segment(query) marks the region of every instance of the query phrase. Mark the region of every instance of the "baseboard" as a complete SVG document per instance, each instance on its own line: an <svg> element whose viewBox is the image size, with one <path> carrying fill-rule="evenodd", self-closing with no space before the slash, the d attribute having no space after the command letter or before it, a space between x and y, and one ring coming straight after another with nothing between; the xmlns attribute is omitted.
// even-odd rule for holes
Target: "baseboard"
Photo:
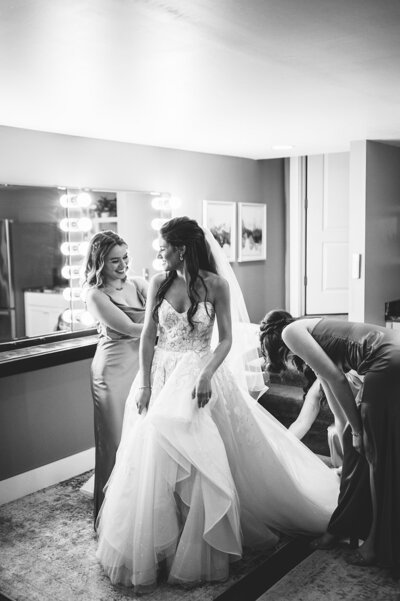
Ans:
<svg viewBox="0 0 400 601"><path fill-rule="evenodd" d="M23 473L0 482L0 505L10 502L47 487L56 484L94 468L95 458L95 447L33 470Z"/></svg>

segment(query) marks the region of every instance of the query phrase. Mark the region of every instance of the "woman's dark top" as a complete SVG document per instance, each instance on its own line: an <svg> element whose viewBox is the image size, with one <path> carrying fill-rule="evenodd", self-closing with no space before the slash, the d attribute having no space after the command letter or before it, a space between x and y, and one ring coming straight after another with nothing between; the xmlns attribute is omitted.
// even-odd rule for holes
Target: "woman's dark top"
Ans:
<svg viewBox="0 0 400 601"><path fill-rule="evenodd" d="M400 354L400 333L375 325L328 318L322 318L317 324L312 332L313 337L333 361L337 365L345 372L355 370L360 376L372 371L381 371L389 366L393 354Z"/></svg>

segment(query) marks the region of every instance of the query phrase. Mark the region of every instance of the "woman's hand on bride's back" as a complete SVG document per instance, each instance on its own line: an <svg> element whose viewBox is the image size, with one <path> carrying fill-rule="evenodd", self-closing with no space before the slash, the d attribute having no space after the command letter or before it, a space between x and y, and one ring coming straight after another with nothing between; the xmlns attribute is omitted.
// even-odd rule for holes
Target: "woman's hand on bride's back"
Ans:
<svg viewBox="0 0 400 601"><path fill-rule="evenodd" d="M135 401L138 411L139 415L140 414L144 411L142 410L147 410L151 395L151 388L148 387L144 388L138 388L135 395Z"/></svg>
<svg viewBox="0 0 400 601"><path fill-rule="evenodd" d="M199 408L204 407L208 403L210 399L212 394L211 387L211 378L204 374L200 374L192 391L192 397L193 399L197 398L197 403Z"/></svg>

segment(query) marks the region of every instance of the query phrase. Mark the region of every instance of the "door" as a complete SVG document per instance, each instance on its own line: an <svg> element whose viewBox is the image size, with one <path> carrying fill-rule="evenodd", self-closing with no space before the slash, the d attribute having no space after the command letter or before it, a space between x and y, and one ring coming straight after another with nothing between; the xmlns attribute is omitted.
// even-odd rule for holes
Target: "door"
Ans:
<svg viewBox="0 0 400 601"><path fill-rule="evenodd" d="M349 282L348 237L349 222L348 218L349 206L349 153L333 153L335 154L310 156L307 160L307 189L305 287L305 313L309 315L316 314L339 314L348 313Z"/></svg>

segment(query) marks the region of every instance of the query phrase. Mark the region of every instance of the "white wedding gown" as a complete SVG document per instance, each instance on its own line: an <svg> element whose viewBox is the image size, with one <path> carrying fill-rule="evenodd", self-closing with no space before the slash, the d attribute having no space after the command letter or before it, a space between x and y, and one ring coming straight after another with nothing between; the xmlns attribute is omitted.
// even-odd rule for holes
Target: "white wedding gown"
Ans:
<svg viewBox="0 0 400 601"><path fill-rule="evenodd" d="M196 378L210 356L210 344L215 315L212 303L200 303L195 318L195 328L191 330L186 313L179 313L164 299L159 310L159 338L152 365L152 394L148 412L139 416L134 400L136 385L134 381L126 406L122 436L115 466L108 484L98 523L99 542L97 556L112 582L135 586L137 590L156 584L158 564L164 559L169 581L185 584L227 579L230 561L240 558L243 544L249 547L260 543L273 546L278 540L268 527L288 533L318 534L324 532L337 501L339 484L338 476L237 384L225 361L212 377L212 396L206 408L199 409L192 393Z"/></svg>

